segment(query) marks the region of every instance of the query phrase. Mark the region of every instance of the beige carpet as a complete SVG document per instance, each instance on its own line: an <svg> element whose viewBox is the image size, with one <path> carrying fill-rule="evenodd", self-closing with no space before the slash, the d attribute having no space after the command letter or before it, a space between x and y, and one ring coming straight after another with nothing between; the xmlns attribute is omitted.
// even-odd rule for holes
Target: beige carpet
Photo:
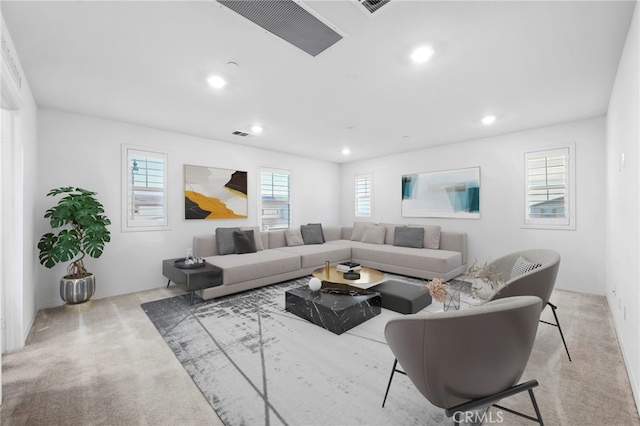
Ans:
<svg viewBox="0 0 640 426"><path fill-rule="evenodd" d="M0 417L1 425L221 425L220 421L140 307L141 303L182 294L173 287L94 301L88 309L53 308L39 312L25 348L19 351L3 355L3 402ZM569 363L556 328L541 323L531 358L522 380L536 378L540 383L536 393L545 424L553 425L640 425L626 372L605 298L556 290L551 301L559 306L558 312L573 360ZM530 404L525 396L505 400L504 405L529 412ZM502 425L533 424L504 412ZM549 309L543 313L544 320L553 318Z"/></svg>

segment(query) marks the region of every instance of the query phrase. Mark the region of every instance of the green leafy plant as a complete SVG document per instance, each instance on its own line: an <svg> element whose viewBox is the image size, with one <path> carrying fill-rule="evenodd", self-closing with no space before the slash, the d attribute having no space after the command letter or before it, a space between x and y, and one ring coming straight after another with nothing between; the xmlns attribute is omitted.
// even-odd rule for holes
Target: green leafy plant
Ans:
<svg viewBox="0 0 640 426"><path fill-rule="evenodd" d="M72 261L67 270L66 278L78 279L89 275L84 265L83 261L86 255L98 259L102 254L106 243L110 241L110 233L107 227L111 222L104 213L104 207L95 197L96 193L81 188L67 187L61 187L50 191L46 196L56 196L62 194L66 194L56 205L46 211L44 217L49 219L51 227L55 229L62 228L57 234L50 232L42 236L38 244L40 263L49 269L62 262Z"/></svg>

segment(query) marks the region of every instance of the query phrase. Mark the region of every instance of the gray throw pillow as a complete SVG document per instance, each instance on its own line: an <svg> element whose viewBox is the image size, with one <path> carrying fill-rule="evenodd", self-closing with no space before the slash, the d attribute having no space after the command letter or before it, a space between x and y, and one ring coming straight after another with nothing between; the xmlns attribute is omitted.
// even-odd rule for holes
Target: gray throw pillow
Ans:
<svg viewBox="0 0 640 426"><path fill-rule="evenodd" d="M400 227L396 227L394 236L393 245L398 246L416 248L423 248L424 236L424 228Z"/></svg>
<svg viewBox="0 0 640 426"><path fill-rule="evenodd" d="M235 253L238 254L254 253L258 251L257 250L253 230L246 230L244 231L240 230L235 232L234 230L233 235L235 247Z"/></svg>
<svg viewBox="0 0 640 426"><path fill-rule="evenodd" d="M218 252L218 256L219 255L235 254L235 247L233 231L240 231L240 228L236 227L230 228L216 228L216 243Z"/></svg>
<svg viewBox="0 0 640 426"><path fill-rule="evenodd" d="M289 247L295 246L304 245L304 242L300 229L288 229L286 230L285 231L285 237L288 248Z"/></svg>
<svg viewBox="0 0 640 426"><path fill-rule="evenodd" d="M409 224L408 227L423 227L425 231L424 236L423 248L432 249L439 249L440 240L441 232L441 227L438 225L429 225Z"/></svg>
<svg viewBox="0 0 640 426"><path fill-rule="evenodd" d="M319 224L309 224L307 225L301 225L300 229L304 243L305 245L314 244L324 244L324 238L321 225Z"/></svg>
<svg viewBox="0 0 640 426"><path fill-rule="evenodd" d="M384 244L385 242L386 231L387 231L386 227L380 226L369 226L365 227L361 241L365 243L378 244Z"/></svg>
<svg viewBox="0 0 640 426"><path fill-rule="evenodd" d="M249 230L253 230L254 239L256 246L257 251L261 251L264 250L261 235L260 227L256 226L252 227L240 227L240 230L244 231Z"/></svg>

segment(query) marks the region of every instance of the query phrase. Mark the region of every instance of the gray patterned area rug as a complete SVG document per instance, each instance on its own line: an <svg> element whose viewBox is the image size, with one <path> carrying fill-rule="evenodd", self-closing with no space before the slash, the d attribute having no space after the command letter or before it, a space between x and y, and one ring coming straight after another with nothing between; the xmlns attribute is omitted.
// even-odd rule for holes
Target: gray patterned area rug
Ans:
<svg viewBox="0 0 640 426"><path fill-rule="evenodd" d="M302 278L243 293L190 305L188 295L142 304L143 309L221 419L227 425L430 425L453 424L453 420L446 417L443 410L433 406L419 393L406 376L396 374L385 407L381 406L394 358L385 341L383 333L386 321L399 314L382 308L381 314L338 336L284 310L285 290L307 286L308 278Z"/></svg>

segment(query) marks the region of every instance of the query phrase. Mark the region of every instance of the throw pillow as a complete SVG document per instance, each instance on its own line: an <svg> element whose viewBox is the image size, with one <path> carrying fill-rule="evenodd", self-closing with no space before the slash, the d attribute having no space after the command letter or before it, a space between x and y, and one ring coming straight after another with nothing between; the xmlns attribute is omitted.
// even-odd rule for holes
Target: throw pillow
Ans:
<svg viewBox="0 0 640 426"><path fill-rule="evenodd" d="M396 227L395 230L393 244L394 246L398 246L416 248L423 248L424 236L424 228L410 227Z"/></svg>
<svg viewBox="0 0 640 426"><path fill-rule="evenodd" d="M415 225L409 224L408 227L423 227L425 231L424 236L423 248L434 249L439 249L440 240L441 232L441 227L437 225Z"/></svg>
<svg viewBox="0 0 640 426"><path fill-rule="evenodd" d="M216 235L216 243L218 252L218 256L219 255L235 254L235 247L233 231L240 231L240 228L236 227L232 228L217 228L215 233Z"/></svg>
<svg viewBox="0 0 640 426"><path fill-rule="evenodd" d="M240 230L233 232L233 236L235 245L235 253L238 254L254 253L257 252L254 236L254 230L246 230L244 231Z"/></svg>
<svg viewBox="0 0 640 426"><path fill-rule="evenodd" d="M520 256L516 261L511 271L510 280L520 275L524 274L542 266L540 263L535 263L531 262L522 256Z"/></svg>
<svg viewBox="0 0 640 426"><path fill-rule="evenodd" d="M265 250L264 249L262 241L260 228L259 226L255 226L253 227L240 227L240 230L244 231L249 230L253 230L254 240L256 245L256 249L259 251Z"/></svg>
<svg viewBox="0 0 640 426"><path fill-rule="evenodd" d="M365 227L361 241L365 243L378 244L384 244L385 242L386 231L387 231L386 227L380 226L369 226Z"/></svg>
<svg viewBox="0 0 640 426"><path fill-rule="evenodd" d="M319 231L322 237L322 243L325 243L326 241L325 237L324 236L324 231L323 231L321 223L310 223L306 225L309 226L315 227L320 230Z"/></svg>
<svg viewBox="0 0 640 426"><path fill-rule="evenodd" d="M314 244L324 244L324 238L321 225L319 224L309 224L307 225L301 225L300 228L301 234L305 245Z"/></svg>
<svg viewBox="0 0 640 426"><path fill-rule="evenodd" d="M386 231L385 244L393 245L394 241L395 234L395 230L398 226L399 227L403 228L407 226L402 224L398 225L399 224L380 223L379 226L383 226L387 229Z"/></svg>
<svg viewBox="0 0 640 426"><path fill-rule="evenodd" d="M375 224L372 222L354 222L352 233L350 239L352 241L361 241L363 236L364 231L367 226L372 226Z"/></svg>
<svg viewBox="0 0 640 426"><path fill-rule="evenodd" d="M300 229L288 229L286 230L285 231L285 236L286 242L288 247L295 246L304 245L304 242Z"/></svg>

